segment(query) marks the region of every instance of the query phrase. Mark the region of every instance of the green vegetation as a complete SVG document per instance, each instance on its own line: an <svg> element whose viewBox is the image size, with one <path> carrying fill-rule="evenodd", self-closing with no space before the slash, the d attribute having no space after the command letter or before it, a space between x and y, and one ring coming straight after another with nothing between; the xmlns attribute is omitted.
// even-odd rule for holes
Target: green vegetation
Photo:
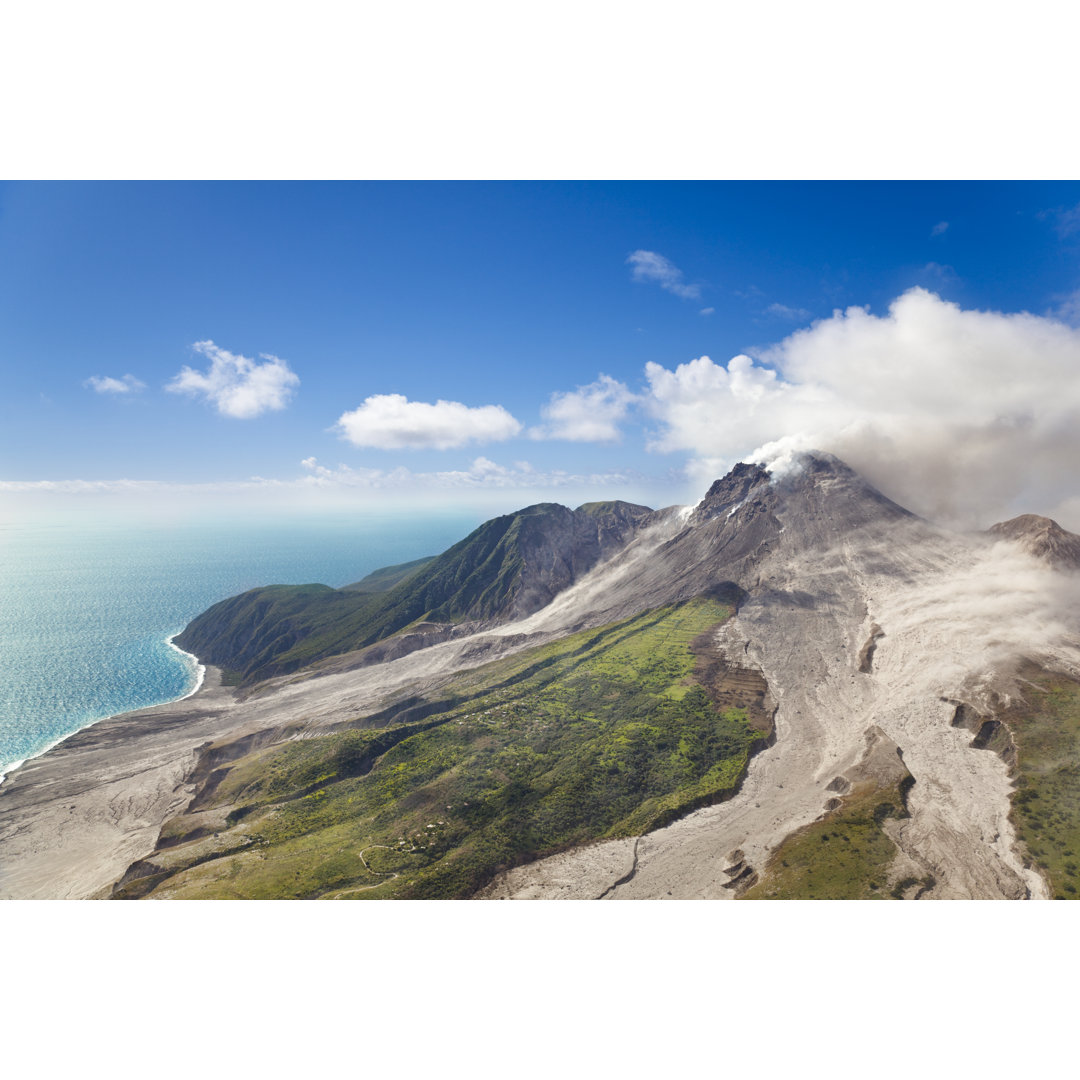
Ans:
<svg viewBox="0 0 1080 1080"><path fill-rule="evenodd" d="M343 587L343 591L350 591L362 593L379 593L387 591L399 584L424 566L433 561L433 555L401 564L381 568L369 574L358 582Z"/></svg>
<svg viewBox="0 0 1080 1080"><path fill-rule="evenodd" d="M1003 716L1011 731L1017 752L1016 783L1012 816L1019 837L1035 864L1050 882L1051 894L1058 899L1078 899L1080 887L1080 685L1066 677L1036 670L1024 673L1029 680L1024 687L1025 702L1014 704Z"/></svg>
<svg viewBox="0 0 1080 1080"><path fill-rule="evenodd" d="M744 894L744 899L899 899L913 886L931 883L913 878L888 885L889 869L897 854L897 847L882 829L882 822L888 817L905 816L902 784L882 788L871 780L856 786L838 808L788 837L771 857L761 880Z"/></svg>
<svg viewBox="0 0 1080 1080"><path fill-rule="evenodd" d="M634 526L652 512L646 507L619 502L588 504L575 512L556 504L541 504L488 521L447 551L410 571L407 564L385 568L347 589L332 589L325 585L267 586L220 602L196 618L175 641L207 663L242 672L242 686L300 669L319 660L363 648L423 622L447 623L525 614L538 609L599 559L602 549L601 536L628 535ZM364 585L372 581L386 587L377 592Z"/></svg>
<svg viewBox="0 0 1080 1080"><path fill-rule="evenodd" d="M719 708L696 678L706 668L702 633L730 616L731 606L704 596L533 649L462 675L448 687L442 702L428 702L424 719L377 729L356 729L262 749L234 762L195 815L209 836L176 818L166 833L180 842L154 853L143 877L121 888L117 894L199 897L464 897L482 887L501 869L598 838L641 834L693 809L729 796L741 780L751 753L771 729L760 703L765 687L740 685L745 704L735 705L730 687Z"/></svg>

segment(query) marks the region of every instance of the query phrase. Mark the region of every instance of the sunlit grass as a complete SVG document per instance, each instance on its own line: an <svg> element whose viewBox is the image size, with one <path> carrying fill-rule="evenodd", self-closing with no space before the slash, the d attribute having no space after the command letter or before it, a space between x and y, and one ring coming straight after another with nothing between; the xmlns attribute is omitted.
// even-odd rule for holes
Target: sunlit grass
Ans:
<svg viewBox="0 0 1080 1080"><path fill-rule="evenodd" d="M172 871L154 894L199 897L449 897L470 895L501 869L594 839L638 834L733 792L764 733L750 724L745 706L718 709L695 679L694 639L732 615L731 607L714 599L700 598L532 649L464 674L445 690L444 708L413 725L348 731L260 750L233 764L210 801L231 823L215 841L227 844L230 832L244 837L242 849L207 858L206 839L192 843L189 856L206 860L185 870L183 845L166 852Z"/></svg>

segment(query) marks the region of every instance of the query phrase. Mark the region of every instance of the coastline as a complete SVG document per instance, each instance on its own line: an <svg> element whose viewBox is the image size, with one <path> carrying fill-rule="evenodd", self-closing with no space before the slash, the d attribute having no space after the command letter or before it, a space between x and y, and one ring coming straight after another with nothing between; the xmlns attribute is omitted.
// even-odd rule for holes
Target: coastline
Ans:
<svg viewBox="0 0 1080 1080"><path fill-rule="evenodd" d="M95 725L124 716L130 713L172 704L189 699L197 694L203 686L206 677L207 667L199 661L198 657L176 645L174 640L183 630L174 633L165 639L167 646L183 656L191 659L194 676L194 685L183 695L160 702L155 702L133 709L89 720L76 729L62 735L35 753L29 755L25 758L0 766L0 789L8 778L28 762L35 760L47 754L67 740Z"/></svg>
<svg viewBox="0 0 1080 1080"><path fill-rule="evenodd" d="M171 701L182 701L195 695L202 687L206 676L207 666L199 661L198 657L194 654L184 650L175 644L175 639L184 631L180 630L165 639L168 646L185 657L189 657L193 661L195 670L195 683L192 689L180 697ZM158 703L167 704L172 702Z"/></svg>
<svg viewBox="0 0 1080 1080"><path fill-rule="evenodd" d="M222 685L220 669L207 664L202 686L189 697L103 719L68 737L44 755L28 760L0 786L0 899L106 899L131 865L154 852L164 820L184 812L195 796L198 765L206 748L270 728L294 738L298 728L317 730L350 722L380 707L389 696L406 684L427 687L442 684L459 665L468 644L458 641L437 645L421 671L410 656L372 668L328 672L317 680L287 678L265 684L259 694L239 697L235 688Z"/></svg>
<svg viewBox="0 0 1080 1080"><path fill-rule="evenodd" d="M154 849L162 820L183 808L192 795L186 781L196 763L199 749L228 730L235 699L231 688L222 686L220 670L200 663L199 685L182 698L93 721L9 773L0 788L0 899L79 899L99 895L123 874L129 864Z"/></svg>

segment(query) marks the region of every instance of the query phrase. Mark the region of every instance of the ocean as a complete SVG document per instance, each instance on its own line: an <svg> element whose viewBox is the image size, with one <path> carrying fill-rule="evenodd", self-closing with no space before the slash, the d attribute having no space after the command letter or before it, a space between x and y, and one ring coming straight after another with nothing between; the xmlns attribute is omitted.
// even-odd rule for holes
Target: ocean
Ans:
<svg viewBox="0 0 1080 1080"><path fill-rule="evenodd" d="M271 523L264 520L173 524L119 523L106 520L44 521L0 524L0 775L98 719L184 697L196 689L200 673L195 659L169 642L192 618L217 601L259 585L317 582L337 587L353 582L375 569L441 552L479 525L478 517L447 513L439 515L394 514L295 519Z"/></svg>

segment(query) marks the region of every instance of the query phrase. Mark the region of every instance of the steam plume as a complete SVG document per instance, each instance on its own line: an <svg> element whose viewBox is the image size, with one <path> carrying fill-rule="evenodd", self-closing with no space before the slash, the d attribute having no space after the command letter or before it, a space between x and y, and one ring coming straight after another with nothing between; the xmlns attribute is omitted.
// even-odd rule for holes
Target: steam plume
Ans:
<svg viewBox="0 0 1080 1080"><path fill-rule="evenodd" d="M702 482L715 478L741 458L782 465L793 451L815 448L834 452L901 504L935 520L980 527L1020 511L1046 513L1072 528L1080 527L1080 501L1067 499L1076 491L1080 446L1080 330L1040 315L965 310L919 287L897 298L883 317L854 306L799 331L753 357L741 355L721 367L705 356L669 370L653 362L645 368L651 391L646 405L663 425L650 447L662 450L687 450L696 455L691 468Z"/></svg>

